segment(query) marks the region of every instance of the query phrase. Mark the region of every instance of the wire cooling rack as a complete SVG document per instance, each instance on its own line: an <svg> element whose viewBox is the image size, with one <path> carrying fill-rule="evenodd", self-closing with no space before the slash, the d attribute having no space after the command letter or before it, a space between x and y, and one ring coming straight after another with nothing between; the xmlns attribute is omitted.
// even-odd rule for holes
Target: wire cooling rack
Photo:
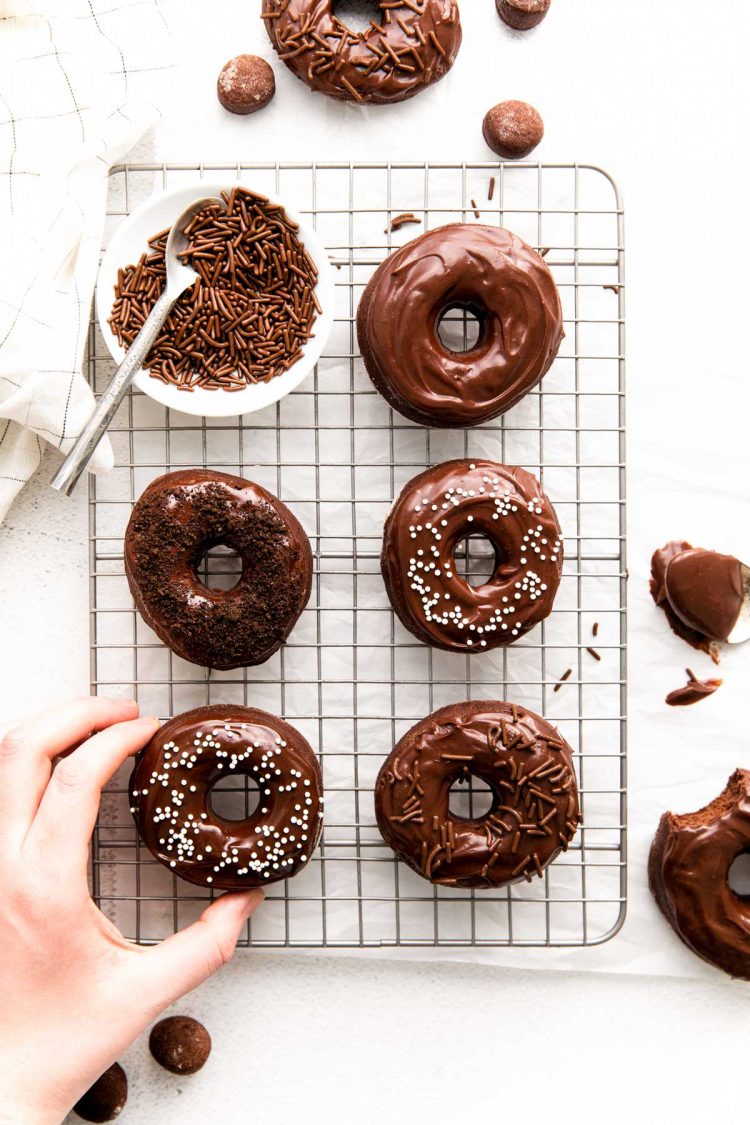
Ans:
<svg viewBox="0 0 750 1125"><path fill-rule="evenodd" d="M626 684L623 211L617 188L606 174L590 166L521 164L134 165L114 168L109 187L107 238L136 204L160 187L175 187L204 176L272 192L313 220L335 264L337 305L334 332L312 378L273 408L233 420L201 420L165 409L138 392L127 397L112 428L117 468L90 483L91 680L94 692L137 697L142 711L165 718L207 703L242 702L281 714L303 732L320 755L327 793L323 842L305 871L289 882L275 885L241 941L254 946L574 946L601 943L616 933L625 916L625 774ZM356 346L355 315L360 294L375 267L392 249L424 230L457 221L505 225L543 252L560 288L567 337L544 382L501 420L466 431L430 431L395 415L370 384ZM399 737L415 722L444 704L469 698L501 698L530 707L556 724L574 748L585 822L572 847L531 884L475 892L431 886L397 861L381 839L374 820L373 787L379 767ZM238 473L271 489L292 508L310 535L315 561L312 599L286 646L265 666L232 672L209 672L176 658L138 618L124 577L122 536L133 503L153 478L173 468L198 465ZM393 617L378 570L383 520L400 488L427 465L469 455L522 465L539 476L560 517L565 539L565 570L553 613L542 625L510 648L472 656L443 653L416 642ZM107 789L93 843L93 891L101 907L129 937L154 942L195 919L210 896L173 876L142 847L128 813L126 770ZM92 321L87 358L90 382L100 393L114 369L100 334ZM228 589L238 576L237 559L219 547L204 562L205 581ZM457 564L470 579L488 571L487 541L468 540ZM225 815L242 815L254 799L238 777L235 792L214 793L214 805ZM480 782L454 794L452 808L460 815L480 814L488 803ZM456 350L471 339L473 327L465 314L451 314L440 330ZM392 218L411 211L422 223L391 231Z"/></svg>

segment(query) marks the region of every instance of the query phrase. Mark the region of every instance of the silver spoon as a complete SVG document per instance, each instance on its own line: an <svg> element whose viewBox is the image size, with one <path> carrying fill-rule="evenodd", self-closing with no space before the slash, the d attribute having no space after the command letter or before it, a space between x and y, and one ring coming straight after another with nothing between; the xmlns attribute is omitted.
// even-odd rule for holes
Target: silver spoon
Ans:
<svg viewBox="0 0 750 1125"><path fill-rule="evenodd" d="M51 487L67 495L71 494L111 421L134 378L141 368L175 302L195 281L198 275L190 266L186 265L178 255L186 249L190 241L183 232L193 217L204 207L212 203L224 204L217 196L199 198L191 203L173 224L166 245L166 283L163 291L116 371L109 385L100 397L95 409L51 482Z"/></svg>

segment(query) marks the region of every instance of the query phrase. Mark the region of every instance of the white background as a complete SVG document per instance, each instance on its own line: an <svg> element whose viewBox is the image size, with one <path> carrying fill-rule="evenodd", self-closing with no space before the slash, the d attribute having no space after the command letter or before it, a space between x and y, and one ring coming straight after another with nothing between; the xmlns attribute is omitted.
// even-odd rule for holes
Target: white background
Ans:
<svg viewBox="0 0 750 1125"><path fill-rule="evenodd" d="M592 972L508 970L447 960L432 964L242 953L224 973L177 1009L203 1018L215 1040L211 1063L196 1077L180 1081L158 1070L141 1040L125 1058L132 1092L124 1120L138 1123L255 1122L449 1121L470 1116L541 1118L550 1112L587 1123L639 1121L699 1125L744 1110L740 1077L746 1072L747 987L704 967L678 945L651 905L644 881L645 855L660 811L694 809L718 792L734 766L750 764L744 724L750 651L731 651L722 662L725 684L714 698L689 711L669 711L664 693L681 682L684 664L706 673L709 663L669 637L647 594L648 560L654 547L675 536L750 557L747 487L748 179L748 5L742 0L713 5L692 0L553 0L550 17L532 34L512 34L496 17L492 0L461 0L465 42L452 73L439 86L398 107L361 110L311 95L274 57L258 18L259 0L182 0L179 51L185 64L163 123L133 156L171 160L376 159L485 159L480 119L494 102L513 96L534 102L547 123L540 159L600 163L620 181L626 206L629 426L631 912L625 931L608 946L576 955L573 963ZM39 477L22 495L0 533L3 722L88 687L85 489L69 502L45 487L54 466L48 458ZM225 115L214 99L215 76L226 59L241 51L262 53L275 66L278 93L270 108L246 120ZM517 954L518 966L552 967L543 951ZM621 970L663 973L644 978Z"/></svg>

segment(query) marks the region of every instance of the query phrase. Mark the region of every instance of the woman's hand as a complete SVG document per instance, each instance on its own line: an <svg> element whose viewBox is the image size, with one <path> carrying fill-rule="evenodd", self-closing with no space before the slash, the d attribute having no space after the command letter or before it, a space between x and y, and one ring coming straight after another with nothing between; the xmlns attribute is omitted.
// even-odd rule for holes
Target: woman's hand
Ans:
<svg viewBox="0 0 750 1125"><path fill-rule="evenodd" d="M0 1123L43 1125L59 1121L93 1082L165 1007L206 979L230 958L244 922L263 898L261 891L225 895L209 906L199 921L155 947L143 948L126 941L91 901L87 880L88 849L103 786L127 758L143 747L159 727L158 719L137 717L137 704L101 698L79 699L44 714L7 733L0 744L0 1113Z"/></svg>

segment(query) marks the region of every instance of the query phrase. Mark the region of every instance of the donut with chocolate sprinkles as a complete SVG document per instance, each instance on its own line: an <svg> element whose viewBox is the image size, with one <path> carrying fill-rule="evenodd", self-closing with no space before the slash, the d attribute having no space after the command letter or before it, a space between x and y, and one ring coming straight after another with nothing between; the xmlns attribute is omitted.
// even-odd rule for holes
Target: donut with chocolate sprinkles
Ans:
<svg viewBox="0 0 750 1125"><path fill-rule="evenodd" d="M143 841L156 859L189 883L216 889L243 890L258 888L293 876L308 863L322 831L323 800L321 772L316 756L301 733L281 719L261 710L233 705L215 705L188 711L164 724L137 758L130 782L131 810ZM212 808L211 792L224 777L244 775L258 787L259 806L242 820L225 819Z"/></svg>
<svg viewBox="0 0 750 1125"><path fill-rule="evenodd" d="M581 820L572 749L555 728L538 715L513 703L475 700L446 706L416 724L404 735L381 768L375 787L375 810L380 833L394 852L421 876L436 884L466 888L500 887L542 875L546 866L571 844ZM468 818L455 815L450 808L451 787L474 777L482 780L491 790L491 807L484 816Z"/></svg>
<svg viewBox="0 0 750 1125"><path fill-rule="evenodd" d="M521 468L504 466L488 461L453 460L424 471L406 485L386 520L380 565L389 599L402 624L422 642L453 652L480 653L515 642L550 614L563 570L563 543L555 510L534 476ZM495 552L493 574L479 586L473 586L458 571L455 554L459 545L471 535L486 537Z"/></svg>
<svg viewBox="0 0 750 1125"><path fill-rule="evenodd" d="M737 769L730 777L724 790L701 810L683 814L665 812L661 818L649 855L648 872L650 889L661 912L682 942L706 961L735 978L750 980L750 897L730 886L730 871L736 859L750 852L750 771Z"/></svg>
<svg viewBox="0 0 750 1125"><path fill-rule="evenodd" d="M335 0L263 0L262 15L270 39L281 60L314 91L357 104L388 104L408 99L444 77L453 64L461 43L462 34L457 0L379 0L380 15L363 31L353 30L337 17Z"/></svg>
<svg viewBox="0 0 750 1125"><path fill-rule="evenodd" d="M185 660L218 670L260 664L274 654L289 635L311 595L312 555L309 540L296 518L281 501L257 484L232 475L200 469L188 469L167 474L152 481L135 505L126 530L124 546L125 571L134 599L143 619L170 649ZM198 576L198 566L208 550L222 544L238 552L243 568L237 584L230 590L208 588Z"/></svg>

